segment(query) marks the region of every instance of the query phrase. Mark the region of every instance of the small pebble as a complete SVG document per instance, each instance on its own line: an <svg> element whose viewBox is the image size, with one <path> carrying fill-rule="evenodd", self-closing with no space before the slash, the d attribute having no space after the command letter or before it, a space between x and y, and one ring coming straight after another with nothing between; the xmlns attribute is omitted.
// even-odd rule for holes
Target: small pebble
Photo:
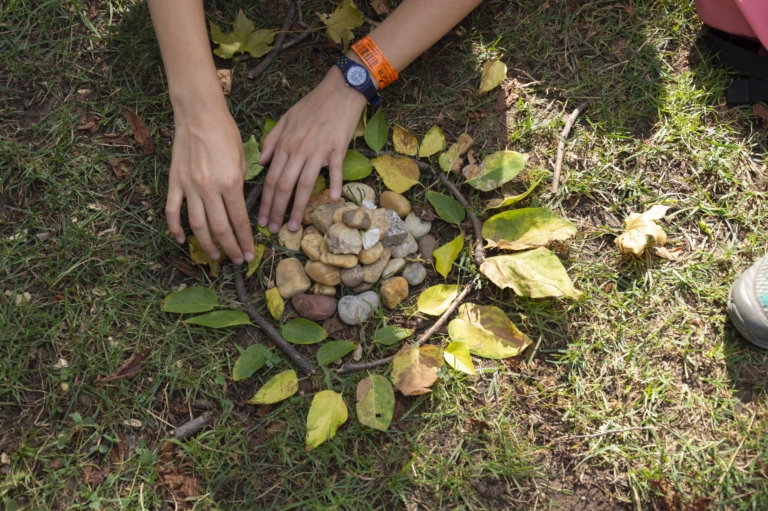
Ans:
<svg viewBox="0 0 768 511"><path fill-rule="evenodd" d="M392 210L396 212L400 218L404 218L411 212L412 207L408 200L403 195L390 191L385 191L381 193L380 202L380 206L383 208Z"/></svg>
<svg viewBox="0 0 768 511"><path fill-rule="evenodd" d="M414 262L405 267L402 273L402 275L406 280L410 286L416 286L422 283L425 279L427 275L426 268L420 263Z"/></svg>
<svg viewBox="0 0 768 511"><path fill-rule="evenodd" d="M391 247L392 251L392 257L397 258L402 258L414 253L418 251L418 245L415 239L411 234L407 234L405 240L401 243L395 246Z"/></svg>
<svg viewBox="0 0 768 511"><path fill-rule="evenodd" d="M406 227L408 231L413 237L417 239L426 234L431 230L432 223L428 221L424 221L419 218L415 213L411 212L405 219Z"/></svg>
<svg viewBox="0 0 768 511"><path fill-rule="evenodd" d="M378 308L379 302L378 295L373 291L367 291L357 295L350 295L342 297L339 301L338 308L339 317L345 323L349 325L357 325L369 319L374 309Z"/></svg>
<svg viewBox="0 0 768 511"><path fill-rule="evenodd" d="M405 259L401 258L392 258L385 267L382 273L382 278L390 277L394 275L404 267L405 263Z"/></svg>
<svg viewBox="0 0 768 511"><path fill-rule="evenodd" d="M433 251L438 248L438 244L436 240L432 235L426 234L419 239L418 244L418 248L420 255L422 259L428 262L434 263Z"/></svg>
<svg viewBox="0 0 768 511"><path fill-rule="evenodd" d="M371 187L363 183L357 182L352 182L343 185L342 190L343 195L357 204L361 204L366 199L374 203L376 197L375 192Z"/></svg>
<svg viewBox="0 0 768 511"><path fill-rule="evenodd" d="M354 287L358 285L363 282L364 274L362 266L358 264L355 267L342 270L341 275L341 282L345 285L349 287Z"/></svg>
<svg viewBox="0 0 768 511"><path fill-rule="evenodd" d="M408 296L409 289L407 281L402 277L393 277L382 282L380 290L382 301L386 307L393 309L397 307L401 301Z"/></svg>

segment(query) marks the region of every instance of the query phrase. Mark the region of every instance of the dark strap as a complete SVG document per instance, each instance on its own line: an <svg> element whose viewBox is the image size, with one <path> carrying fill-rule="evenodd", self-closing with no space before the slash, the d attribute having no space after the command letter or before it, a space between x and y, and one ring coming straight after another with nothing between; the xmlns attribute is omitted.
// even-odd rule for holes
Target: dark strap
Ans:
<svg viewBox="0 0 768 511"><path fill-rule="evenodd" d="M734 80L728 87L726 93L727 99L727 103L732 104L752 104L754 103L768 101L768 81L764 80L748 79L750 80Z"/></svg>
<svg viewBox="0 0 768 511"><path fill-rule="evenodd" d="M747 41L736 36L731 36L715 29L710 29L709 34L709 42L715 56L722 66L730 68L738 74L747 75L753 78L764 80L768 80L768 58L761 57L758 53L735 44L731 41L736 40L750 45L754 45L756 50L760 45Z"/></svg>

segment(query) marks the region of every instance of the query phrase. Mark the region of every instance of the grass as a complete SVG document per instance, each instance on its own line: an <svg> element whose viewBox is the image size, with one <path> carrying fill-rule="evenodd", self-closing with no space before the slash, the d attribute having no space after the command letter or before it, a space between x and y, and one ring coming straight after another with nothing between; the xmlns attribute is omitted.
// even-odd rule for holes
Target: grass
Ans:
<svg viewBox="0 0 768 511"><path fill-rule="evenodd" d="M373 433L351 417L333 440L307 454L303 446L305 418L313 392L329 388L343 393L350 407L359 375L342 378L326 372L302 382L301 393L268 411L241 405L268 376L288 367L287 360L245 382L230 381L231 368L242 347L265 340L258 331L213 331L190 326L159 311L158 302L176 286L195 283L173 265L189 257L167 234L163 213L173 122L159 54L145 5L114 1L70 2L14 0L0 8L0 293L0 345L0 451L10 456L0 486L6 509L174 509L250 509L685 509L709 496L711 509L756 510L768 508L767 355L739 338L725 312L729 283L764 253L766 244L765 165L767 131L752 119L751 109L723 105L729 75L708 62L692 2L486 2L418 61L386 93L386 118L422 136L441 114L449 139L467 130L481 155L504 147L528 153L531 171L551 171L562 117L585 98L593 103L568 140L561 191L551 195L542 184L522 205L550 207L578 224L580 234L557 250L584 297L577 301L523 300L485 285L472 298L502 307L533 341L532 347L510 364L476 360L480 374L471 378L448 373L428 396L398 399L394 424L387 433ZM266 75L253 84L244 77L252 61L216 61L234 72L230 107L245 138L260 131L265 117L277 118L317 82L336 52L316 46L279 56ZM625 216L660 202L672 206L664 226L672 246L684 246L679 261L622 259L612 242ZM521 87L519 100L507 113L494 114L495 94L476 96L480 65L488 58L502 58ZM279 3L207 2L208 17L225 27L240 7L261 26L279 26L284 8ZM158 154L145 157L137 146L113 146L97 135L131 132L118 105L136 110L152 131ZM209 407L218 414L215 426L173 447L169 464L163 446L169 430ZM106 385L94 384L95 378L113 371L141 345L155 349L138 377ZM199 482L199 491L188 503L157 468L160 463ZM228 305L235 302L230 272L217 279L202 277ZM85 467L99 470L111 464L101 485L84 482ZM305 18L332 9L327 2L306 1ZM418 320L409 302L393 322ZM469 197L479 214L488 196L472 192ZM459 232L435 223L442 243ZM454 272L469 280L477 271L468 262ZM94 117L97 133L75 128ZM15 306L15 294L31 295L28 304ZM422 191L411 193L413 203L425 202Z"/></svg>

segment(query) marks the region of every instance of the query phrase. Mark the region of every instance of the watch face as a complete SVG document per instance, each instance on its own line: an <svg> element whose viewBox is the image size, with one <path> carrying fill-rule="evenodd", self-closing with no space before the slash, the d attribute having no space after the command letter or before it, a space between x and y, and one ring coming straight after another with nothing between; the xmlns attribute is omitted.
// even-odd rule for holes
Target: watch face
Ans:
<svg viewBox="0 0 768 511"><path fill-rule="evenodd" d="M359 86L365 83L367 77L367 73L362 67L358 66L354 66L347 71L346 78L350 85L355 86Z"/></svg>

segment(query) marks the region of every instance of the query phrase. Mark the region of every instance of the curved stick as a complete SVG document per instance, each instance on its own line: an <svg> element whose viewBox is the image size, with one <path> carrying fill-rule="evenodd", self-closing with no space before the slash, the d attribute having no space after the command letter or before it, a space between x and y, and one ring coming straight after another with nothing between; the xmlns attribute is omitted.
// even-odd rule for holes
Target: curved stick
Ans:
<svg viewBox="0 0 768 511"><path fill-rule="evenodd" d="M561 131L559 140L556 161L551 188L551 192L555 193L558 191L560 180L563 156L565 145L565 140L578 116L586 110L590 105L589 100L585 100L576 107L567 119L564 129Z"/></svg>
<svg viewBox="0 0 768 511"><path fill-rule="evenodd" d="M419 347L426 343L430 338L447 320L456 310L462 302L471 289L471 285L466 285L448 308L432 326L425 332L421 335L415 345ZM345 374L351 372L369 369L387 364L393 360L395 355L387 357L369 362L356 364L346 364L336 371L339 374Z"/></svg>
<svg viewBox="0 0 768 511"><path fill-rule="evenodd" d="M261 75L275 59L278 53L283 49L283 45L287 32L290 30L294 13L296 9L296 4L292 1L290 3L280 31L276 39L274 47L256 67L247 74L247 78L254 79Z"/></svg>

